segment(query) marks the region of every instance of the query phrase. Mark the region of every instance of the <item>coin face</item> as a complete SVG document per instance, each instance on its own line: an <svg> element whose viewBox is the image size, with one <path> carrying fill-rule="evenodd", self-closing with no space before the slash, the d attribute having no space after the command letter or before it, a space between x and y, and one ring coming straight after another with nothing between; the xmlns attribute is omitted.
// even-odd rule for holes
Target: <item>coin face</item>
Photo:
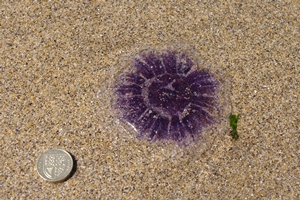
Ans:
<svg viewBox="0 0 300 200"><path fill-rule="evenodd" d="M37 165L37 170L40 176L47 181L54 182L59 182L64 180L69 176L71 171L73 167L73 160L70 154L64 150L58 149L50 149L45 152L38 158Z"/></svg>

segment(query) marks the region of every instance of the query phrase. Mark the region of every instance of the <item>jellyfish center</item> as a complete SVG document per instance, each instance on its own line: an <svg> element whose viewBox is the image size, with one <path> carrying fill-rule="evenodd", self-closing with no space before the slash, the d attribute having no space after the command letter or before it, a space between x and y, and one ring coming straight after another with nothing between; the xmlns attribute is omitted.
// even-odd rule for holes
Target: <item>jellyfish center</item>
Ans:
<svg viewBox="0 0 300 200"><path fill-rule="evenodd" d="M180 115L190 103L190 98L191 92L186 80L186 77L181 75L175 74L177 75L164 74L153 79L149 86L148 91L147 97L149 105L152 108L162 116L169 118L176 115Z"/></svg>

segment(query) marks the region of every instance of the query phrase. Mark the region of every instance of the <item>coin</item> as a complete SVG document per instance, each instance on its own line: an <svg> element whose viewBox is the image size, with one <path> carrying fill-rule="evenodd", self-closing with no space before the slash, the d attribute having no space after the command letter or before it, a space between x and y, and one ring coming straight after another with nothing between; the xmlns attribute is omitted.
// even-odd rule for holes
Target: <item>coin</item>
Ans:
<svg viewBox="0 0 300 200"><path fill-rule="evenodd" d="M64 150L58 149L50 149L45 152L41 155L39 157L37 163L37 171L40 176L45 180L51 182L59 182L65 180L69 176L71 171L73 167L73 160L70 154Z"/></svg>

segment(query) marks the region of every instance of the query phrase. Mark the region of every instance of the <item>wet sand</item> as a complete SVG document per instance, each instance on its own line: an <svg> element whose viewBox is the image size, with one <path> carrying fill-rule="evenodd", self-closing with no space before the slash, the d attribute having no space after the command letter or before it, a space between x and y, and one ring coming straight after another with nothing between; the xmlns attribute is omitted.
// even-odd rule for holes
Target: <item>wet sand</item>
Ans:
<svg viewBox="0 0 300 200"><path fill-rule="evenodd" d="M300 199L299 185L300 127L300 66L299 47L300 35L299 24L300 4L296 1L245 3L241 1L175 1L117 1L102 1L67 1L63 3L57 1L12 3L5 1L1 2L0 87L0 197L4 199ZM208 135L195 145L183 147L175 143L149 142L138 139L116 119L112 104L112 90L114 82L130 58L142 49L168 47L185 48L215 69L225 72L223 79L231 81L228 104L232 113L241 115L238 125L239 140L231 139L229 124ZM73 155L77 166L68 181L55 184L46 182L39 177L36 171L37 157L49 148L63 148Z"/></svg>

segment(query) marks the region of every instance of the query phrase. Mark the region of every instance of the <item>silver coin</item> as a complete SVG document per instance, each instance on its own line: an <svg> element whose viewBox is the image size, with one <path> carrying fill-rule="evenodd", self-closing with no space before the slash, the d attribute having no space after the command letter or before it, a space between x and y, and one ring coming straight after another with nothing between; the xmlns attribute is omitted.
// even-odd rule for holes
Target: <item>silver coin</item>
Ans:
<svg viewBox="0 0 300 200"><path fill-rule="evenodd" d="M58 149L50 149L45 152L41 155L39 157L37 163L37 171L42 178L47 181L54 182L59 182L65 180L70 174L72 170L73 166L73 160L70 154L64 150Z"/></svg>

